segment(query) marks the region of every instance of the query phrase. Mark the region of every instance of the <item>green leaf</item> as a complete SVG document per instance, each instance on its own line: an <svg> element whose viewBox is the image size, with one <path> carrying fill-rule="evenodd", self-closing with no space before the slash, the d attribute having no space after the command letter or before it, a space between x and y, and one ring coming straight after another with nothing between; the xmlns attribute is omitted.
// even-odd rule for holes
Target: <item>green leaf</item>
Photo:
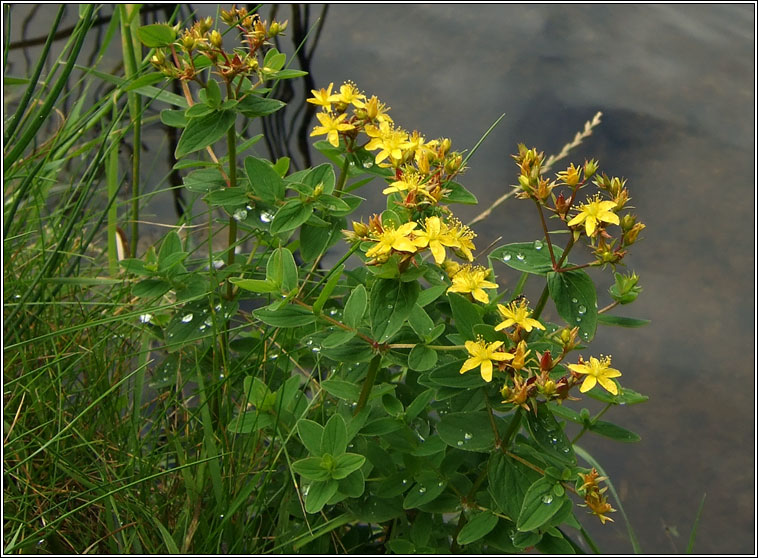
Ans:
<svg viewBox="0 0 758 558"><path fill-rule="evenodd" d="M187 125L188 120L185 116L183 110L178 110L166 109L161 111L160 115L160 119L162 123L170 127L183 128Z"/></svg>
<svg viewBox="0 0 758 558"><path fill-rule="evenodd" d="M351 293L345 305L343 313L343 320L345 324L354 329L359 326L367 308L368 296L365 287L360 283Z"/></svg>
<svg viewBox="0 0 758 558"><path fill-rule="evenodd" d="M402 403L394 394L390 393L385 393L381 399L382 405L386 412L390 415L394 417L398 417L403 414L404 409Z"/></svg>
<svg viewBox="0 0 758 558"><path fill-rule="evenodd" d="M307 494L305 498L305 509L307 513L318 513L337 492L339 485L336 480L331 479L326 481L314 481L310 486Z"/></svg>
<svg viewBox="0 0 758 558"><path fill-rule="evenodd" d="M168 273L168 272L181 263L189 254L186 252L175 252L160 259L158 267L158 272L162 274L167 274L172 275Z"/></svg>
<svg viewBox="0 0 758 558"><path fill-rule="evenodd" d="M548 532L543 535L542 540L535 546L541 553L551 555L567 555L576 554L576 551L570 542L558 531L559 536L556 536Z"/></svg>
<svg viewBox="0 0 758 558"><path fill-rule="evenodd" d="M605 325L610 325L631 328L641 327L650 323L650 320L616 316L605 314L599 314L597 318L598 323Z"/></svg>
<svg viewBox="0 0 758 558"><path fill-rule="evenodd" d="M273 251L269 257L266 269L266 276L267 280L275 284L280 285L282 291L289 292L296 288L298 284L298 270L292 252L285 248L281 247Z"/></svg>
<svg viewBox="0 0 758 558"><path fill-rule="evenodd" d="M211 191L204 198L207 204L211 206L221 206L231 212L240 206L246 205L250 200L245 189L241 187L230 187Z"/></svg>
<svg viewBox="0 0 758 558"><path fill-rule="evenodd" d="M408 356L408 365L412 370L421 371L425 371L431 369L436 365L438 358L438 353L434 350L424 345L418 344L410 352Z"/></svg>
<svg viewBox="0 0 758 558"><path fill-rule="evenodd" d="M417 482L413 485L405 497L403 503L403 509L414 509L432 501L445 491L447 486L447 482L438 478L435 474L427 473L416 479Z"/></svg>
<svg viewBox="0 0 758 558"><path fill-rule="evenodd" d="M328 163L324 163L304 172L301 179L297 180L307 186L311 194L319 184L321 185L323 194L330 194L334 191L336 180L334 169L332 165Z"/></svg>
<svg viewBox="0 0 758 558"><path fill-rule="evenodd" d="M457 388L466 389L486 386L487 384L481 376L479 369L473 369L461 375L460 370L465 360L456 360L456 361L440 366L430 373L429 378L435 385Z"/></svg>
<svg viewBox="0 0 758 558"><path fill-rule="evenodd" d="M335 397L348 401L353 402L358 400L360 393L360 388L354 383L342 380L334 379L329 379L321 382L321 386L326 392Z"/></svg>
<svg viewBox="0 0 758 558"><path fill-rule="evenodd" d="M411 312L419 294L420 288L417 282L403 282L391 279L377 279L371 290L369 306L371 326L374 338L379 342L385 342L400 329Z"/></svg>
<svg viewBox="0 0 758 558"><path fill-rule="evenodd" d="M167 24L151 24L137 28L137 36L142 43L149 48L156 48L170 46L176 39L176 32L173 27Z"/></svg>
<svg viewBox="0 0 758 558"><path fill-rule="evenodd" d="M313 313L316 315L320 314L323 307L336 287L344 269L344 264L340 264L338 267L331 270L331 274L325 285L322 289L317 299L313 305Z"/></svg>
<svg viewBox="0 0 758 558"><path fill-rule="evenodd" d="M276 72L270 74L271 79L275 79L279 80L284 79L291 79L300 77L304 76L308 74L308 72L300 70L292 69L283 69Z"/></svg>
<svg viewBox="0 0 758 558"><path fill-rule="evenodd" d="M424 289L419 295L417 302L419 306L424 307L430 303L437 299L447 290L448 286L443 284L444 285L435 285Z"/></svg>
<svg viewBox="0 0 758 558"><path fill-rule="evenodd" d="M190 192L206 193L217 190L221 190L227 187L226 181L220 171L216 168L204 168L190 172L183 180L184 185Z"/></svg>
<svg viewBox="0 0 758 558"><path fill-rule="evenodd" d="M321 443L321 453L328 453L336 457L345 453L348 441L346 425L344 419L338 414L334 414L328 421L325 426L322 434Z"/></svg>
<svg viewBox="0 0 758 558"><path fill-rule="evenodd" d="M158 256L159 268L160 266L160 262L164 260L172 254L182 252L182 245L181 240L178 234L175 230L171 230L164 238L161 244Z"/></svg>
<svg viewBox="0 0 758 558"><path fill-rule="evenodd" d="M407 407L405 416L407 421L411 421L423 411L426 407L434 398L435 390L430 388L419 394Z"/></svg>
<svg viewBox="0 0 758 558"><path fill-rule="evenodd" d="M282 69L286 61L286 56L284 53L280 53L276 48L272 48L266 52L264 59L263 66L271 70L277 71Z"/></svg>
<svg viewBox="0 0 758 558"><path fill-rule="evenodd" d="M547 522L552 516L556 514L563 505L566 497L555 497L553 489L556 483L555 481L546 477L542 477L533 483L527 491L517 521L517 530L524 532L534 531Z"/></svg>
<svg viewBox="0 0 758 558"><path fill-rule="evenodd" d="M408 318L408 321L411 327L414 331L422 340L426 341L427 338L431 333L435 326L434 322L420 305L416 302Z"/></svg>
<svg viewBox="0 0 758 558"><path fill-rule="evenodd" d="M349 362L367 362L373 358L374 354L372 347L364 341L358 338L354 338L349 341L333 348L324 348L321 354L326 357L338 363ZM357 397L353 400L357 401Z"/></svg>
<svg viewBox="0 0 758 558"><path fill-rule="evenodd" d="M443 188L450 191L445 194L444 199L447 203L457 203L471 205L479 204L476 196L461 185L451 181L444 184Z"/></svg>
<svg viewBox="0 0 758 558"><path fill-rule="evenodd" d="M245 170L254 193L264 201L271 204L275 204L279 201L284 199L285 193L285 183L269 162L252 156L247 156L244 162Z"/></svg>
<svg viewBox="0 0 758 558"><path fill-rule="evenodd" d="M355 337L355 332L353 331L339 329L329 334L321 343L321 346L328 349L337 347L349 341Z"/></svg>
<svg viewBox="0 0 758 558"><path fill-rule="evenodd" d="M300 253L304 261L309 262L313 261L320 255L326 251L330 244L335 238L335 227L330 228L311 225L307 222L301 226L299 237L300 243Z"/></svg>
<svg viewBox="0 0 758 558"><path fill-rule="evenodd" d="M552 263L547 243L543 241L538 240L533 242L514 243L498 247L489 254L488 258L490 262L498 261L503 262L510 267L519 271L540 275L544 275L553 270ZM556 245L552 245L553 252L557 262L563 254L563 249Z"/></svg>
<svg viewBox="0 0 758 558"><path fill-rule="evenodd" d="M278 209L271 223L270 230L272 234L276 234L293 230L308 221L313 212L313 208L311 204L305 204L299 199L291 199Z"/></svg>
<svg viewBox="0 0 758 558"><path fill-rule="evenodd" d="M264 116L275 112L286 106L286 103L276 99L264 98L254 94L251 94L239 101L237 107L239 111L247 117L252 118Z"/></svg>
<svg viewBox="0 0 758 558"><path fill-rule="evenodd" d="M275 327L286 328L297 327L309 324L314 322L316 318L312 312L305 308L299 306L287 305L280 308L273 308L270 306L257 309L253 311L253 316L264 323Z"/></svg>
<svg viewBox="0 0 758 558"><path fill-rule="evenodd" d="M303 444L311 455L320 457L322 455L321 446L321 441L324 429L320 424L308 419L303 419L298 422L297 428L299 436Z"/></svg>
<svg viewBox="0 0 758 558"><path fill-rule="evenodd" d="M527 491L534 482L542 476L509 456L496 452L490 458L488 465L488 482L489 492L497 506L502 512L514 519L518 517Z"/></svg>
<svg viewBox="0 0 758 558"><path fill-rule="evenodd" d="M568 323L569 327L578 326L581 340L585 342L591 341L595 334L597 323L597 297L594 283L587 273L582 270L575 270L560 273L552 272L547 273L547 280L550 295L554 302L559 315Z"/></svg>
<svg viewBox="0 0 758 558"><path fill-rule="evenodd" d="M245 290L258 293L272 293L280 291L280 286L268 280L242 279L235 277L233 277L228 279L233 284Z"/></svg>
<svg viewBox="0 0 758 558"><path fill-rule="evenodd" d="M214 108L211 107L204 103L198 103L188 108L185 112L185 117L188 119L198 118L209 114L214 112Z"/></svg>
<svg viewBox="0 0 758 558"><path fill-rule="evenodd" d="M589 426L589 430L593 432L620 442L630 443L640 441L641 439L639 435L622 427L609 422L599 420Z"/></svg>
<svg viewBox="0 0 758 558"><path fill-rule="evenodd" d="M456 293L447 293L456 327L459 333L468 339L473 340L475 337L473 330L474 325L482 323L482 318L478 307L467 299Z"/></svg>
<svg viewBox="0 0 758 558"><path fill-rule="evenodd" d="M274 417L268 414L261 413L257 411L247 411L234 418L228 426L229 431L236 434L248 434L255 431L259 431L268 428L274 427Z"/></svg>
<svg viewBox="0 0 758 558"><path fill-rule="evenodd" d="M487 412L458 412L445 414L437 425L437 431L441 439L448 445L454 448L463 450L488 453L494 448L495 438L490 417Z"/></svg>
<svg viewBox="0 0 758 558"><path fill-rule="evenodd" d="M332 478L339 480L347 477L352 473L362 467L366 459L363 455L359 455L354 453L344 453L336 457L335 462L335 467L332 473Z"/></svg>
<svg viewBox="0 0 758 558"><path fill-rule="evenodd" d="M203 117L190 119L183 131L176 148L174 156L178 159L188 154L202 149L211 145L225 136L228 130L234 125L236 118L236 113L232 111L215 111Z"/></svg>
<svg viewBox="0 0 758 558"><path fill-rule="evenodd" d="M571 443L566 436L564 430L556 420L546 402L540 402L537 406L537 414L531 413L526 413L526 419L529 430L533 439L539 444L542 449L558 459L572 464L576 464L576 460Z"/></svg>
<svg viewBox="0 0 758 558"><path fill-rule="evenodd" d="M217 81L211 78L208 81L205 89L207 102L208 106L212 108L217 108L221 105L222 99L222 95Z"/></svg>
<svg viewBox="0 0 758 558"><path fill-rule="evenodd" d="M169 283L161 279L145 279L134 285L132 292L135 296L145 298L156 298L161 296L167 292L172 287Z"/></svg>
<svg viewBox="0 0 758 558"><path fill-rule="evenodd" d="M499 521L499 517L488 511L472 514L469 520L463 527L458 534L457 539L458 544L466 545L481 539L493 530Z"/></svg>
<svg viewBox="0 0 758 558"><path fill-rule="evenodd" d="M304 478L309 480L320 481L324 481L331 478L329 470L323 467L323 461L321 457L309 457L294 462L292 465L293 470Z"/></svg>

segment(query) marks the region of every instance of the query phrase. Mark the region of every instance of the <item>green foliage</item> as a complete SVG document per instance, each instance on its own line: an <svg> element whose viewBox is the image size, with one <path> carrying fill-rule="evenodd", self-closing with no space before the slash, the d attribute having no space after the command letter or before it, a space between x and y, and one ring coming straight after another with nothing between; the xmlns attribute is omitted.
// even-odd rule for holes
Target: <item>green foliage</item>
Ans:
<svg viewBox="0 0 758 558"><path fill-rule="evenodd" d="M350 541L351 551L417 553L540 551L571 554L579 548L563 528L580 528L571 492L603 520L611 507L596 481L597 463L574 443L587 433L629 443L639 436L599 417L613 407L644 402L647 397L618 384L608 359L592 370L573 353L591 341L599 324L638 328L647 321L605 314L614 305L631 303L640 293L636 275L616 275L609 306L598 311L596 281L588 270L617 265L637 236L628 226L617 249L605 242L616 225L612 216L588 232L582 204L563 206L595 173L570 167L551 182L542 178L542 154L519 146L519 194L567 229L569 240L560 247L542 219L542 239L506 244L489 253L490 269L479 266L474 232L455 218L449 204L477 204L477 198L457 181L466 160L445 138L420 144L386 122L385 106L354 92L371 110L349 103L331 89L313 93L323 108L314 134L328 136L314 145L329 161L291 173L289 160L240 155L263 137L238 138L236 121L274 114L285 105L271 96L275 81L303 75L287 66L287 55L270 46L284 24L265 24L236 7L220 16L229 28L253 30L241 48L224 50L222 33L204 20L179 33L171 24L137 25L135 9L118 9L109 37L120 28L135 60L123 78L90 67L87 79L113 88L88 114L74 113L41 152L29 146L56 105L62 86L58 77L34 104L30 97L9 122L5 177L6 385L8 552L27 552L43 537L59 552L273 553L286 551L327 552L330 540ZM177 107L161 110L160 122L178 132L175 169L184 171L182 187L207 209L208 233L177 225L141 254L111 260L107 278L96 236L107 219L114 233L118 216L106 208L119 202L118 149L135 109L157 100ZM379 177L388 191L386 209L363 224L357 191ZM84 7L66 58L57 61L67 78L95 9ZM596 417L570 407L588 376L598 379L587 395L607 404ZM523 272L512 299L498 286L496 272ZM578 266L565 260L574 246L584 241L596 258ZM527 280L539 283L544 293L533 308L520 295ZM181 97L163 90L162 79L182 79L188 87ZM547 323L541 315L550 299L563 324ZM220 247L213 228L226 212L226 244ZM98 198L100 171L107 164L108 196ZM152 51L141 66L134 48L136 39ZM615 200L614 183L601 181L597 188ZM79 147L82 130L104 130ZM68 177L62 169L71 164L83 172ZM577 454L594 467L588 470L577 464ZM119 109L118 96L130 99L128 108ZM50 186L71 181L62 193ZM337 263L323 266L327 252ZM559 186L568 196L551 195Z"/></svg>

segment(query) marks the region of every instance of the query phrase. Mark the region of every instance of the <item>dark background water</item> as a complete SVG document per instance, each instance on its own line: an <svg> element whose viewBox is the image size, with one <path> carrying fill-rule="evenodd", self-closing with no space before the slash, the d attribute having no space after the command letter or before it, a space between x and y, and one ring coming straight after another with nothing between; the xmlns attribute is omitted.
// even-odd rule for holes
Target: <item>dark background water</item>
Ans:
<svg viewBox="0 0 758 558"><path fill-rule="evenodd" d="M430 137L450 136L456 149L470 149L502 112L507 115L474 156L462 182L479 197L480 207L455 208L464 223L501 196L515 180L515 166L509 156L520 142L554 154L600 109L604 122L562 164L595 156L608 174L626 177L637 215L647 226L625 263L640 276L644 291L636 303L617 312L653 320L642 329L601 328L591 347L592 354L613 354L613 364L623 372L622 384L651 396L647 403L612 410L604 417L639 433L643 441L630 446L587 435L581 442L609 472L644 551L651 553L682 553L702 495L708 493L695 548L700 553L755 553L755 5L394 5L330 5L309 71L318 88L349 79L387 103L397 124ZM479 248L501 236L503 243L536 239L541 232L530 203L510 199L476 227ZM586 523L605 553L631 553L620 513L613 524ZM44 34L54 11L40 9L32 27ZM12 52L13 75L29 75L19 51ZM610 274L597 274L602 307ZM158 135L148 149L155 157L165 145ZM511 287L516 277L501 269L501 283ZM146 188L161 186L157 172L146 178ZM215 5L195 6L202 14L215 14ZM166 199L164 220L171 222L171 201ZM32 7L17 6L17 23ZM311 5L311 23L322 6ZM288 7L279 6L280 18L289 17ZM20 37L21 27L12 29L12 41ZM295 50L284 40L282 50Z"/></svg>

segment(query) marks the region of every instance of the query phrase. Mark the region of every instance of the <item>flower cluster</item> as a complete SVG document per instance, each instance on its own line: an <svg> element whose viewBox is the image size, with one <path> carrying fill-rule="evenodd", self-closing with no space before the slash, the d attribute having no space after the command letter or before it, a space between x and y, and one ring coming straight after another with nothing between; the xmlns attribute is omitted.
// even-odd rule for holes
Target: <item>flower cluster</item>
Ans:
<svg viewBox="0 0 758 558"><path fill-rule="evenodd" d="M630 199L625 179L614 177L610 178L604 173L598 177L598 164L596 160L586 161L580 168L570 164L565 170L557 172L554 180L546 179L542 173L544 154L520 144L519 153L513 156L519 168L517 197L531 199L561 219L574 233L577 239L582 233L588 238L595 257L595 265L618 264L624 258L630 246L636 242L640 233L646 226L629 212L620 218L619 213L626 208ZM587 197L585 203L577 203L576 199L579 190L587 186L592 181L599 191ZM615 239L607 230L609 226L618 226L621 230ZM556 197L554 190L559 188L563 190Z"/></svg>
<svg viewBox="0 0 758 558"><path fill-rule="evenodd" d="M374 215L367 224L353 222L353 230L345 233L349 240L362 242L369 265L381 265L397 254L400 268L404 269L418 254L427 251L436 264L442 266L452 281L450 292L466 293L484 304L490 300L484 288L497 288L496 284L486 279L490 271L478 266L460 265L449 257L454 254L466 262L473 262L475 233L453 216L451 210L442 203L450 190L452 179L462 171L462 155L451 150L451 141L445 137L427 141L418 131L410 133L396 125L388 113L390 109L375 96L369 98L350 82L345 82L336 93L332 82L326 89L314 90L307 102L322 108L316 115L319 123L311 132L311 136L326 136L328 142L336 148L343 142L348 155L362 151L374 154L368 164L387 170L387 185L382 192L391 198L400 215L408 215L406 222L398 223Z"/></svg>
<svg viewBox="0 0 758 558"><path fill-rule="evenodd" d="M607 491L607 487L600 489L598 483L607 480L607 477L600 476L597 470L593 467L588 474L578 473L584 483L579 487L578 492L584 494L585 504L580 504L589 508L590 512L598 517L603 525L607 521L613 522L613 519L607 516L608 513L616 511L607 501L607 497L604 493Z"/></svg>
<svg viewBox="0 0 758 558"><path fill-rule="evenodd" d="M258 55L262 46L270 44L270 39L283 33L289 23L272 21L270 25L256 14L250 14L247 9L235 7L228 11L221 10L221 20L231 28L236 28L241 34L245 48L228 51L224 50L222 33L213 28L214 20L210 17L197 21L179 34L180 28L177 24L173 30L178 34L175 42L167 48L157 48L150 61L155 68L169 78L202 83L197 75L204 69L201 60L208 59L221 77L228 83L238 76L249 76L257 74L261 81L272 71L259 63ZM203 55L203 59L196 56Z"/></svg>

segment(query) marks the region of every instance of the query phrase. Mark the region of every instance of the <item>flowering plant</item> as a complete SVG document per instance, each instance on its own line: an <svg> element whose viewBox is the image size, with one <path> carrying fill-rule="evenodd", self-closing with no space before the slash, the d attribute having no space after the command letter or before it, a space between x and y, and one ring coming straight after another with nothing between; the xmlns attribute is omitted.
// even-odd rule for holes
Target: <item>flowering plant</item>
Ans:
<svg viewBox="0 0 758 558"><path fill-rule="evenodd" d="M454 215L454 204L476 204L478 199L459 182L472 154L453 150L451 140L406 131L391 118L389 106L350 83L314 90L307 101L320 109L311 135L328 162L291 173L288 159L238 158L256 142L237 137L237 116L256 118L275 112L284 104L268 97L269 83L302 75L285 67L286 57L267 42L287 25L266 21L237 8L221 14L229 30L242 36L242 49L224 50L225 36L206 19L181 33L167 24L142 28L143 42L157 49L152 62L162 75L182 81L188 107L163 113L162 122L182 129L176 155L182 168L200 167L184 177L185 188L228 217L228 245L219 253L208 238L208 257L185 267L190 247L173 231L164 239L158 252L121 262L128 271L142 277L134 286L135 295L179 303L151 315L151 329L165 344L174 370L186 359L206 362L211 373L194 381L235 402L236 416L215 416L214 438L240 437L259 448L258 460L245 473L272 495L249 519L272 537L268 551L326 551L330 534L359 547L405 553L523 551L533 547L552 554L580 551L577 535L594 545L580 522L576 502L604 522L613 520L601 468L576 442L588 432L627 442L639 439L634 433L599 418L614 406L643 402L646 397L620 384L610 356L594 356L588 347L599 325L635 327L646 322L610 314L616 306L633 302L640 291L637 275L616 272L644 227L628 210L630 197L624 180L601 173L595 160L549 174L556 159L519 145L513 194L534 206L544 234L540 238L481 250L474 230ZM352 220L361 210L360 188L378 187L387 198L384 212ZM611 269L615 277L608 304L601 308L589 268ZM596 415L571 407L584 394L606 404ZM527 281L543 283L542 295L532 304L523 294ZM220 479L236 474L225 461L210 472ZM497 275L509 269L521 273L513 285ZM544 319L548 300L553 302L558 322ZM234 508L242 511L257 494L251 490ZM225 138L227 156L217 156L213 146ZM326 254L340 254L334 266L322 268ZM276 545L277 534L288 537L284 547ZM594 191L582 203L579 190ZM209 160L189 157L206 151Z"/></svg>

